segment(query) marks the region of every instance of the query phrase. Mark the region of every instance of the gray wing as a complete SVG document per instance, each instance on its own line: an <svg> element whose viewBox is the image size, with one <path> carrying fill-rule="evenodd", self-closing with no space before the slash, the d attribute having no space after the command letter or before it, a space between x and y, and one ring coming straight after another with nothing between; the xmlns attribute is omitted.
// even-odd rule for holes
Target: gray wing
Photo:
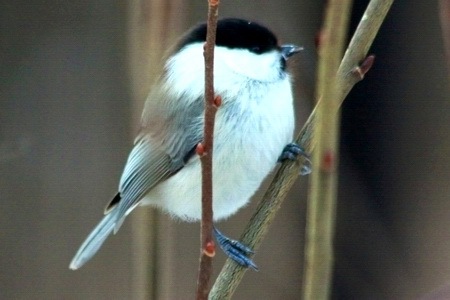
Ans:
<svg viewBox="0 0 450 300"><path fill-rule="evenodd" d="M105 215L102 220L89 235L78 250L70 265L70 269L77 269L82 266L95 255L112 231L117 232L124 220L126 216L139 202L148 191L159 182L171 175L173 165L169 155L152 145L148 137L143 137L138 140L130 154L127 163L119 185L119 192L113 199L106 209Z"/></svg>
<svg viewBox="0 0 450 300"><path fill-rule="evenodd" d="M175 97L168 99L165 93L166 100L158 91L150 95L146 105L141 131L130 154L120 181L119 188L120 198L114 197L116 203L111 203L115 208L116 221L114 232L119 229L124 219L139 203L142 198L156 185L181 169L193 153L196 146L202 139L203 131L203 99L199 98L191 101L189 106L182 106L178 103L185 103L185 99Z"/></svg>
<svg viewBox="0 0 450 300"><path fill-rule="evenodd" d="M119 229L127 215L138 205L140 200L144 197L146 193L158 183L168 177L171 173L171 161L169 156L162 151L154 149L147 139L140 139L135 145L129 156L122 175L119 186L119 194L120 198L115 209L116 221L114 229L114 234Z"/></svg>
<svg viewBox="0 0 450 300"><path fill-rule="evenodd" d="M106 209L104 218L94 229L86 239L74 257L70 265L70 269L78 269L91 258L92 258L112 231L117 232L128 213L139 204L141 200L155 185L171 176L182 168L193 154L192 150L202 140L203 124L203 95L191 99L183 97L187 95L175 95L167 97L169 91L163 93L157 88L147 100L143 116L141 131L129 156L119 185L119 192L113 199ZM190 105L181 105L185 103Z"/></svg>

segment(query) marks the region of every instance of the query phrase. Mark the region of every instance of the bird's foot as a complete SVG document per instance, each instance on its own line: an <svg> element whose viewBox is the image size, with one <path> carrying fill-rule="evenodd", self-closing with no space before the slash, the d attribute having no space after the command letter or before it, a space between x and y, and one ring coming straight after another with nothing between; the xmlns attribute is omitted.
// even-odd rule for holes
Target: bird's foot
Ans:
<svg viewBox="0 0 450 300"><path fill-rule="evenodd" d="M257 272L258 268L254 262L247 256L254 252L248 247L236 240L231 239L227 237L223 234L214 226L214 234L218 243L220 247L226 255L240 265L247 268L251 268Z"/></svg>
<svg viewBox="0 0 450 300"><path fill-rule="evenodd" d="M307 175L311 173L312 169L311 161L309 155L302 147L295 143L288 143L290 144L286 145L281 154L278 160L280 162L282 162L286 160L296 160L299 154L305 158L305 161L301 168L300 173L300 175Z"/></svg>

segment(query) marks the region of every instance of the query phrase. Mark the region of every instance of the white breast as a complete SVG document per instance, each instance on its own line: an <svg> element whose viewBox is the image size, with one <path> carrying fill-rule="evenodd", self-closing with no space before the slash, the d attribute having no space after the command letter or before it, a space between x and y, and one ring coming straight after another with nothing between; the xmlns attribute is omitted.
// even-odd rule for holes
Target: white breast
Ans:
<svg viewBox="0 0 450 300"><path fill-rule="evenodd" d="M225 59L220 59L216 56L215 71L215 92L223 97L224 103L217 112L215 125L213 163L213 201L214 219L219 220L230 216L247 203L258 188L263 180L275 166L278 158L286 144L292 141L294 121L291 86L289 76L280 77L276 80L264 81L256 81L246 76L229 76L230 68ZM185 220L192 221L201 219L201 173L200 162L198 158L194 158L182 169L177 173L151 190L141 203L156 205L172 215ZM193 72L191 67L191 73L184 83L178 82L177 90L190 89L190 92L203 93L203 78L192 78L192 74L204 74L200 72ZM203 60L192 63L199 68L203 68ZM230 91L229 86L235 87Z"/></svg>

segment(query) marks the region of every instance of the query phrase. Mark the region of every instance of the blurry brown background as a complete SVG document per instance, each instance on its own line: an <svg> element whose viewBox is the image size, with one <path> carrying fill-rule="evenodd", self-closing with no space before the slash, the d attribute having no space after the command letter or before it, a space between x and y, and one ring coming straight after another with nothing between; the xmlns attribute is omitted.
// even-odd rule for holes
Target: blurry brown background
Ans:
<svg viewBox="0 0 450 300"><path fill-rule="evenodd" d="M103 207L114 193L135 132L141 107L160 64L161 53L183 30L206 18L206 1L114 1L74 1L0 0L0 299L190 299L194 296L199 246L199 225L171 221L149 209L138 209L117 234L110 238L95 258L79 271L68 271L68 264L81 242L102 216ZM341 168L333 299L413 299L450 282L450 93L436 1L399 1L394 4L371 51L377 55L376 64L363 81L354 88L343 109ZM299 180L277 217L255 260L262 271L247 273L236 294L235 299L299 299L301 290L306 181ZM234 16L257 20L273 28L282 41L303 45L306 49L291 66L296 79L297 119L300 127L311 109L315 66L314 37L320 25L323 7L320 1L250 1L222 1L220 16ZM257 195L251 204L219 227L230 236L238 238L258 200ZM367 1L355 1L353 29ZM225 257L218 252L215 271L219 271Z"/></svg>

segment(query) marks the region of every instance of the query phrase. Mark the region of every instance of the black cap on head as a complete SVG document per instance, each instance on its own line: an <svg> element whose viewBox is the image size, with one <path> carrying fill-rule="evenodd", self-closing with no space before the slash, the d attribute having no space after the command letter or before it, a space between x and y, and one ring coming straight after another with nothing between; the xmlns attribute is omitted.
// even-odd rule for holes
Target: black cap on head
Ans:
<svg viewBox="0 0 450 300"><path fill-rule="evenodd" d="M216 45L230 48L245 49L258 54L264 53L278 48L278 44L277 39L273 33L267 28L257 23L245 20L234 18L219 19L217 26ZM207 29L206 23L202 23L190 30L182 39L179 43L176 50L180 50L186 45L197 42L205 42Z"/></svg>

